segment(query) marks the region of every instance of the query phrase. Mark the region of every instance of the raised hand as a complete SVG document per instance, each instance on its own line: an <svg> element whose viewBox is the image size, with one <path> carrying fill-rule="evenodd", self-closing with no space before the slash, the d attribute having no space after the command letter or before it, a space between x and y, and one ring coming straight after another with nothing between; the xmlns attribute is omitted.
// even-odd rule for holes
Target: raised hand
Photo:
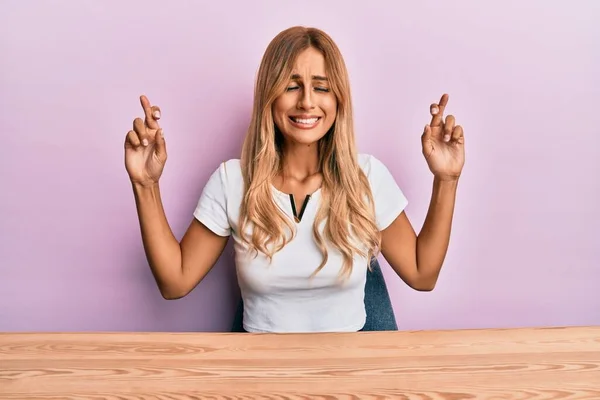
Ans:
<svg viewBox="0 0 600 400"><path fill-rule="evenodd" d="M162 131L158 122L160 118L160 108L157 106L152 106L146 96L142 95L140 101L145 115L145 119L137 118L133 121L133 129L128 132L125 141L125 166L131 180L134 184L149 185L157 183L162 173L167 157L166 146Z"/></svg>
<svg viewBox="0 0 600 400"><path fill-rule="evenodd" d="M449 114L444 121L444 111L449 99L448 94L444 94L441 98L439 104L431 104L430 111L432 118L430 124L426 125L422 138L422 147L423 153L430 169L436 178L443 180L455 180L459 178L465 161L464 142L463 128L459 125L455 125L455 117Z"/></svg>

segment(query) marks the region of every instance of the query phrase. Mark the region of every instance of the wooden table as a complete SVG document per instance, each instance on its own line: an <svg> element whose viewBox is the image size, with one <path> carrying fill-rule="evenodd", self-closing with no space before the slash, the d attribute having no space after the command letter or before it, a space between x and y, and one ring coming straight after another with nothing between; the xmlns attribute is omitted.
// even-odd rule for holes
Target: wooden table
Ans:
<svg viewBox="0 0 600 400"><path fill-rule="evenodd" d="M259 399L440 399L449 400L472 399L600 399L600 327L572 327L566 328L514 329L395 332L366 332L346 334L259 334L237 333L0 333L0 400L84 399L89 400L112 399L116 400Z"/></svg>

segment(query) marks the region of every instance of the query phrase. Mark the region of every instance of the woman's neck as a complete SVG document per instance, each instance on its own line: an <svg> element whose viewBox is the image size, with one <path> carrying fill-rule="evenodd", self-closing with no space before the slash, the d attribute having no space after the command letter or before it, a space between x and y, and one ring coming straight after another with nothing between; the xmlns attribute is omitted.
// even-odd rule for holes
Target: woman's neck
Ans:
<svg viewBox="0 0 600 400"><path fill-rule="evenodd" d="M318 148L318 144L316 143L311 145L289 144L284 146L282 150L282 179L290 178L299 181L303 181L316 174L320 173Z"/></svg>

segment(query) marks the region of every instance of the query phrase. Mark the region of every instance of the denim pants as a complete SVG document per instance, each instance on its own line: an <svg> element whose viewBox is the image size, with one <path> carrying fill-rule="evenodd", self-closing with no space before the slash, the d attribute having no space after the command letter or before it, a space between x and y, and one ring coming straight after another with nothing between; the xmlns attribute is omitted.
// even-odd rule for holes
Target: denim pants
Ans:
<svg viewBox="0 0 600 400"><path fill-rule="evenodd" d="M371 271L367 271L367 276L365 290L365 296L366 320L365 324L361 331L383 331L398 330L394 312L391 303L384 277L377 259L373 258L371 261ZM243 317L243 302L241 299L236 311L231 332L245 332L242 325Z"/></svg>

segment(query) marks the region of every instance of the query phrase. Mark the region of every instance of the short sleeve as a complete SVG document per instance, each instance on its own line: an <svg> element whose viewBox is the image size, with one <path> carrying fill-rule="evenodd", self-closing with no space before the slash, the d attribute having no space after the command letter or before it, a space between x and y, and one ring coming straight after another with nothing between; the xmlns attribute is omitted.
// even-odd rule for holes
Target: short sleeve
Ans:
<svg viewBox="0 0 600 400"><path fill-rule="evenodd" d="M408 204L407 199L394 178L386 166L380 160L368 154L365 161L365 172L370 183L375 205L376 223L380 230L386 229L404 210Z"/></svg>
<svg viewBox="0 0 600 400"><path fill-rule="evenodd" d="M211 175L202 192L193 215L199 221L203 223L206 227L219 236L229 236L231 232L227 211L227 185L224 162L223 162L215 172Z"/></svg>

